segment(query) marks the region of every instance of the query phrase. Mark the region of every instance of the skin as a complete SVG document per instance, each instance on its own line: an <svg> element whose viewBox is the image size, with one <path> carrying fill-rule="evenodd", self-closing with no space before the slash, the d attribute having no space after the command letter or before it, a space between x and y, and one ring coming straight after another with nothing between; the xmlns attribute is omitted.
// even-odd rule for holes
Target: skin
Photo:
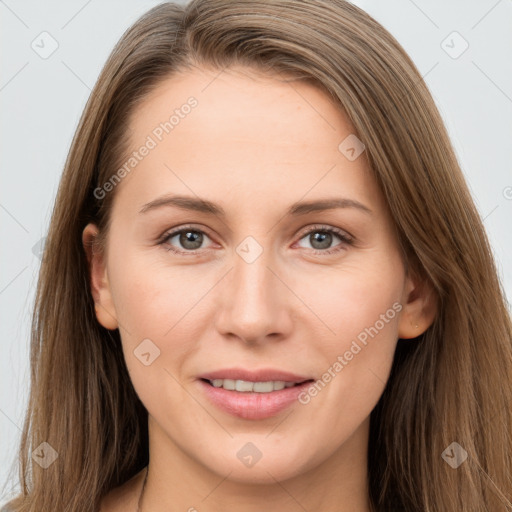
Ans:
<svg viewBox="0 0 512 512"><path fill-rule="evenodd" d="M426 330L435 316L423 283L406 274L389 210L369 170L365 153L352 162L337 148L340 142L355 131L342 112L321 89L298 81L286 83L241 66L222 71L198 67L164 80L138 108L130 123L130 140L135 151L161 122L193 95L199 103L117 186L106 253L91 253L89 245L98 232L94 223L84 229L83 240L90 264L92 292L97 306L97 319L106 329L120 329L124 354L133 384L149 415L150 461L142 511L194 510L211 512L233 510L235 495L237 512L291 512L308 510L368 512L367 455L369 416L385 388L398 338L414 338ZM203 372L229 367L277 368L319 379L348 350L358 335L396 303L403 307L308 404L297 403L268 420L246 420L222 412L206 398L196 378ZM217 203L227 212L225 217L166 206L139 214L143 205L167 193L198 197ZM368 206L371 215L353 207L318 211L294 217L284 215L292 203L344 196ZM102 500L102 511L135 510L144 475L143 471ZM176 235L159 245L161 235L190 224L204 235L196 245ZM160 356L146 367L133 352L148 337L160 350ZM250 235L264 249L260 256L249 264L235 250ZM236 454L248 441L257 446L263 457L250 468L242 464ZM337 228L352 236L354 243L349 245L333 234L330 243L316 240L328 228ZM168 251L169 244L185 255Z"/></svg>

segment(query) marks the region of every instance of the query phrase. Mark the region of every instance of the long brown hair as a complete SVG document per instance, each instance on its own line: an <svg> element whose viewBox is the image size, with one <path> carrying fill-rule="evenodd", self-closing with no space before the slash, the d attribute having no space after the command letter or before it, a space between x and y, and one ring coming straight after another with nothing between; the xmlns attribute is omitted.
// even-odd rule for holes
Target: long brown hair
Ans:
<svg viewBox="0 0 512 512"><path fill-rule="evenodd" d="M324 89L348 116L361 140L374 175L388 203L407 261L407 271L418 273L435 291L439 310L432 326L415 341L399 340L389 381L371 417L368 471L372 507L379 512L413 511L443 512L512 510L512 331L510 315L484 228L469 192L441 118L420 73L395 38L365 12L344 0L195 0L183 7L168 2L153 8L128 29L110 55L91 94L72 143L56 199L38 282L32 329L30 398L20 446L20 493L9 505L16 512L64 511L81 512L97 510L101 497L142 469L148 462L147 413L133 388L123 358L119 332L105 329L96 321L81 233L87 222L96 222L105 240L114 192L99 200L93 191L108 181L123 160L129 116L152 89L175 72L198 64L221 69L236 63L313 82ZM58 459L45 470L33 463L30 453L45 441L58 452ZM456 469L446 461L455 454L468 456Z"/></svg>

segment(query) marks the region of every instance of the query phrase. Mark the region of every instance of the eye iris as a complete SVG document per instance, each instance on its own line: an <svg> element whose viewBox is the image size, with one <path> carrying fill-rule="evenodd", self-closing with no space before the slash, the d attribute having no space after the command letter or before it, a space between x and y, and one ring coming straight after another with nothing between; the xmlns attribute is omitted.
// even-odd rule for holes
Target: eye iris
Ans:
<svg viewBox="0 0 512 512"><path fill-rule="evenodd" d="M179 241L183 248L193 250L198 249L202 245L203 237L203 233L196 231L182 231L179 235ZM316 249L325 249L331 246L333 234L327 231L315 231L309 235L312 245Z"/></svg>
<svg viewBox="0 0 512 512"><path fill-rule="evenodd" d="M332 242L332 234L324 231L318 231L310 235L311 239L311 241L316 243L316 242L320 242L320 246L316 246L313 242L312 246L316 249L322 249L329 248L329 247Z"/></svg>
<svg viewBox="0 0 512 512"><path fill-rule="evenodd" d="M202 234L198 232L194 231L185 231L180 234L179 241L182 246L187 249L191 249L192 250L197 249L201 246L202 242ZM192 243L192 246L188 245Z"/></svg>

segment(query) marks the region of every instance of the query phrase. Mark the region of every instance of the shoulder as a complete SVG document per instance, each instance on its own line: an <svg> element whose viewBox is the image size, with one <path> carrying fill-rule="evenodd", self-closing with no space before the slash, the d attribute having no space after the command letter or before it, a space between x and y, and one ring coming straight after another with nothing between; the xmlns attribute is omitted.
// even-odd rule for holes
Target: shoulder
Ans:
<svg viewBox="0 0 512 512"><path fill-rule="evenodd" d="M124 512L127 510L135 510L138 500L141 488L146 472L146 467L125 483L109 491L101 500L99 512Z"/></svg>

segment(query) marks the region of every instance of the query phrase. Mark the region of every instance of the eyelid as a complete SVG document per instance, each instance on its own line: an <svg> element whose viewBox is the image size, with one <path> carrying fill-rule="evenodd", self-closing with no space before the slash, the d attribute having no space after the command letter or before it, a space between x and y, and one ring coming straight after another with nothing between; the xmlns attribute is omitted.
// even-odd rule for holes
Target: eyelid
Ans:
<svg viewBox="0 0 512 512"><path fill-rule="evenodd" d="M204 227L190 224L191 225L187 225L179 226L175 228L171 228L167 230L157 239L157 243L163 245L166 241L183 232L190 231L194 231L199 232L206 235L211 241L214 238L209 234L208 230ZM185 251L176 249L176 252L181 253L194 254L199 251L203 251L206 249L199 249L191 251Z"/></svg>
<svg viewBox="0 0 512 512"><path fill-rule="evenodd" d="M355 237L346 231L334 226L318 224L314 224L303 229L299 235L294 235L299 238L296 243L300 241L311 233L324 231L325 232L333 233L340 238L341 244L332 248L323 250L317 249L310 249L315 254L327 255L332 254L341 250L336 248L343 245L353 245L355 242ZM164 246L168 240L179 234L188 230L202 233L212 240L215 239L208 232L206 228L195 225L184 225L166 230L158 239L157 243ZM166 250L179 254L185 254L191 256L207 251L211 249L182 250L176 249L168 243Z"/></svg>
<svg viewBox="0 0 512 512"><path fill-rule="evenodd" d="M345 230L338 228L334 226L319 224L315 224L308 226L302 233L301 231L300 239L314 231L320 231L333 232L342 238L348 241L355 242L355 237Z"/></svg>
<svg viewBox="0 0 512 512"><path fill-rule="evenodd" d="M324 249L320 249L308 248L308 253L317 256L317 255L323 257L335 256L347 250L347 248L355 245L355 237L344 230L333 226L321 225L316 224L308 227L306 231L302 233L296 243L298 243L312 233L317 232L324 232L331 233L338 237L341 241L341 243L330 248Z"/></svg>

